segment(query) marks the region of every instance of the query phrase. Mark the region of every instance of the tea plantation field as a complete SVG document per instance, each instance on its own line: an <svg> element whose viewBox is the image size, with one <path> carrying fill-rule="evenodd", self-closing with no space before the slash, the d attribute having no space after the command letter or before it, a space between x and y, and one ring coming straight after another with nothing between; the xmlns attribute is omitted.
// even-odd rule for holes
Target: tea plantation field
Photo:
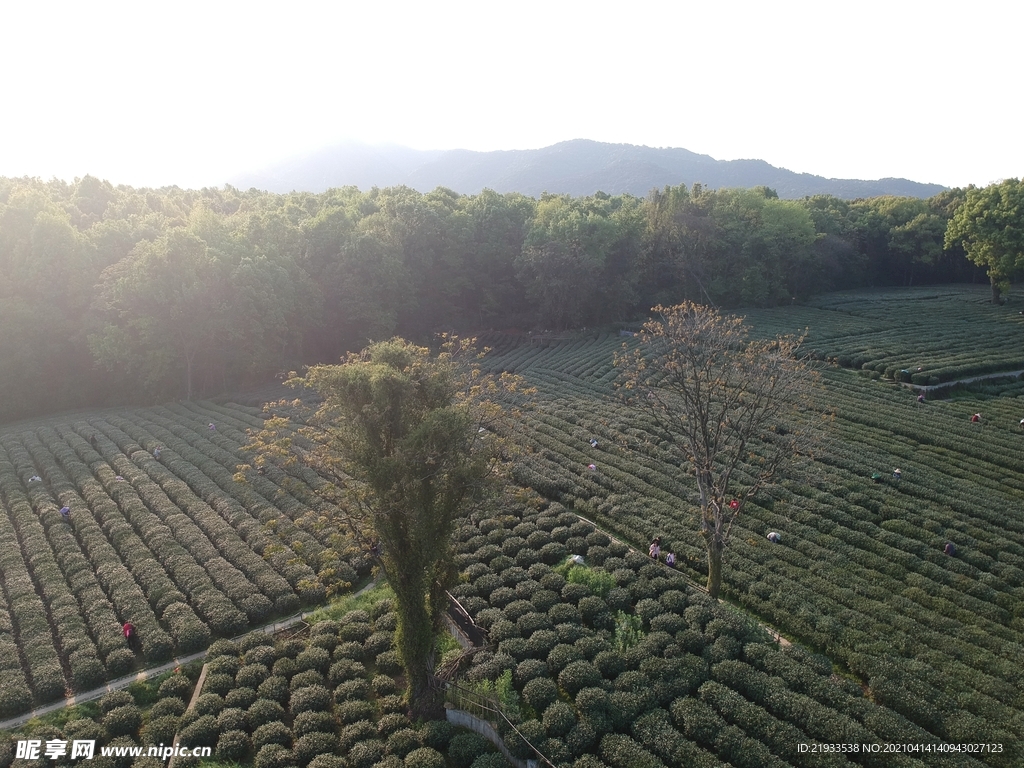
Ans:
<svg viewBox="0 0 1024 768"><path fill-rule="evenodd" d="M855 368L890 379L895 376L921 385L936 384L970 376L1013 370L1024 370L1024 315L1024 299L1011 295L1003 306L992 306L989 287L959 285L833 293L819 296L805 306L771 310L753 310L747 313L748 322L766 334L808 332L807 349L846 368Z"/></svg>
<svg viewBox="0 0 1024 768"><path fill-rule="evenodd" d="M1024 367L1024 319L1013 305L987 306L987 288L946 287L827 295L807 306L751 312L747 319L764 334L808 329L808 349L839 364L825 370L819 406L836 414L817 460L747 506L726 556L724 593L741 611L714 604L685 578L704 581L693 482L649 432L645 419L615 398L612 354L630 340L609 333L553 343L500 335L484 366L521 373L538 393L523 425L531 448L515 473L518 484L531 490L479 509L456 532L461 583L452 591L490 636L491 647L474 655L462 684L497 697L525 736L558 768L698 766L1019 766L1024 760L1024 429L1024 389L1017 383L987 384L924 404L886 375L942 380ZM502 762L484 743L405 719L393 638L396 620L387 600L324 618L301 637L275 641L257 633L227 641L272 618L324 601L328 592L369 572L358 552L334 555L322 512L301 501L322 480L308 470L269 470L241 485L233 480L246 433L264 422L256 405L189 403L58 417L0 428L0 714L9 715L120 675L140 664L211 646L210 671L197 708L185 711L189 685L177 675L157 690L120 695L57 723L26 727L32 738L96 738L99 743L150 744L178 735L216 748L217 757L256 766L488 768ZM920 744L912 753L805 753L796 745L813 743ZM680 574L642 555L654 534L680 556ZM125 619L139 627L141 656L127 650L119 629ZM795 642L791 648L775 645L749 616L768 622ZM532 751L506 729L506 745L522 758ZM1000 744L1000 751L947 751L962 744ZM587 568L567 568L570 554L585 556ZM0 745L0 764L9 764L10 742ZM779 546L764 539L771 529L783 534ZM957 543L956 558L943 553L946 541Z"/></svg>
<svg viewBox="0 0 1024 768"><path fill-rule="evenodd" d="M286 484L273 470L243 485L233 481L246 430L263 423L255 408L193 404L112 412L80 419L54 420L9 427L0 434L0 540L0 715L10 715L127 673L138 662L121 635L121 623L131 621L139 632L142 659L155 662L207 647L213 638L232 636L272 619L324 601L327 591L368 572L367 561L341 562L329 547L328 531L317 531L314 512L293 495L301 476ZM71 509L66 521L59 511L65 506Z"/></svg>
<svg viewBox="0 0 1024 768"><path fill-rule="evenodd" d="M1024 400L970 394L918 404L912 391L833 367L825 372L821 407L835 410L830 439L816 462L762 499L741 519L728 555L725 578L728 597L799 641L822 652L863 684L869 698L898 712L927 731L954 742L970 738L1016 743L1024 725L1024 432L1017 424L1024 415ZM538 407L527 424L535 448L517 479L640 546L654 535L663 536L663 550L680 552L684 569L697 579L705 573L696 522L696 485L673 461L668 450L649 437L643 415L620 405L613 392L612 355L624 339L608 336L544 347L527 342L494 352L491 367L516 371L538 388ZM825 297L819 307L753 312L749 322L769 333L810 325L809 344L828 358L857 353L869 361L930 365L930 370L975 373L990 366L1020 367L1024 350L1018 340L1014 358L1009 334L1024 332L1024 319L1003 307L985 307L980 290L924 290ZM918 305L930 308L922 325L909 329L905 312ZM911 356L915 337L927 340L926 333L945 340ZM783 534L781 547L764 538L771 529ZM956 558L942 553L947 540L959 547ZM997 336L991 351L979 329ZM973 412L984 414L980 425L969 422ZM900 482L890 478L896 467L903 471ZM885 482L871 482L876 471Z"/></svg>
<svg viewBox="0 0 1024 768"><path fill-rule="evenodd" d="M878 767L1013 765L1006 753L981 762L972 754L940 752L942 741L892 710L869 700L854 681L833 676L830 661L798 648L780 649L756 625L688 586L681 575L602 533L557 503L527 505L509 499L462 524L456 535L462 582L453 592L489 633L491 646L474 654L448 701L461 708L483 696L502 708L526 742L502 720L499 727L506 746L517 758L536 757L535 747L552 766L578 768L693 768ZM33 722L0 744L0 765L9 765L13 740L95 738L100 744L124 746L170 743L175 734L183 746L214 746L214 759L266 767L343 768L495 768L509 764L477 734L456 731L446 722L410 722L401 691L401 671L393 644L397 620L390 600L374 591L352 605L314 615L311 627L276 641L257 631L235 641L219 640L210 647L206 679L193 708L185 709L197 671L191 667L154 683L107 695L96 705L73 708L51 722ZM849 755L800 752L800 743L837 741L859 746ZM930 751L887 755L881 745L910 742ZM592 566L566 568L568 553L582 554ZM453 660L461 651L449 644L441 660ZM144 757L134 765L155 768L161 763Z"/></svg>

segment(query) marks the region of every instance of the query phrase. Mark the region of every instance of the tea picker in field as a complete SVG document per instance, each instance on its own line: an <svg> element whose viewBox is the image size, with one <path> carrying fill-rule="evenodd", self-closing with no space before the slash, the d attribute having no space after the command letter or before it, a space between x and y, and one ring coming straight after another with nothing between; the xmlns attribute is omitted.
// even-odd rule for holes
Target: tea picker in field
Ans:
<svg viewBox="0 0 1024 768"><path fill-rule="evenodd" d="M60 513L62 517L65 521L69 521L70 515L70 507L65 505L60 509Z"/></svg>
<svg viewBox="0 0 1024 768"><path fill-rule="evenodd" d="M951 556L955 556L957 552L956 546L951 542L946 542L944 549L944 554Z"/></svg>
<svg viewBox="0 0 1024 768"><path fill-rule="evenodd" d="M671 568L675 568L676 564L676 557L674 552L670 552L666 555L666 559L665 564Z"/></svg>
<svg viewBox="0 0 1024 768"><path fill-rule="evenodd" d="M778 533L773 531L768 533L766 537L770 542L776 544L781 543L781 535Z"/></svg>
<svg viewBox="0 0 1024 768"><path fill-rule="evenodd" d="M649 556L653 559L658 560L660 556L661 548L661 542L660 537L655 537L652 542L649 548Z"/></svg>
<svg viewBox="0 0 1024 768"><path fill-rule="evenodd" d="M895 468L893 472L893 480L897 482L901 480L901 471L899 468Z"/></svg>
<svg viewBox="0 0 1024 768"><path fill-rule="evenodd" d="M971 420L972 423L980 423L981 419L981 415L980 413L976 413L972 415Z"/></svg>
<svg viewBox="0 0 1024 768"><path fill-rule="evenodd" d="M162 450L160 446L157 446L153 451L153 455L156 460L159 460L161 456L161 452Z"/></svg>
<svg viewBox="0 0 1024 768"><path fill-rule="evenodd" d="M126 621L123 626L123 634L129 647L132 651L136 651L138 646L138 640L136 631L134 626L130 621Z"/></svg>
<svg viewBox="0 0 1024 768"><path fill-rule="evenodd" d="M924 403L925 401L925 397L924 393L920 393L917 398L917 402L920 403Z"/></svg>

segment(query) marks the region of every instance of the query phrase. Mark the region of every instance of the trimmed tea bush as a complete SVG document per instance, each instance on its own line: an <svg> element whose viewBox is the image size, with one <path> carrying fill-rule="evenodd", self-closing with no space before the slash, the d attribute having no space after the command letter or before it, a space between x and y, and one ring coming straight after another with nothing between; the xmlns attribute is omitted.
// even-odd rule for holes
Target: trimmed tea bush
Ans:
<svg viewBox="0 0 1024 768"><path fill-rule="evenodd" d="M370 768L382 759L385 753L385 744L381 740L373 738L358 743L348 752L348 759L355 768Z"/></svg>
<svg viewBox="0 0 1024 768"><path fill-rule="evenodd" d="M522 693L524 700L537 712L543 712L558 696L558 687L548 676L533 678L523 686Z"/></svg>
<svg viewBox="0 0 1024 768"><path fill-rule="evenodd" d="M332 698L331 692L325 687L321 685L315 685L302 688L292 693L289 704L289 710L293 716L307 711L324 711L330 709Z"/></svg>
<svg viewBox="0 0 1024 768"><path fill-rule="evenodd" d="M136 704L135 700L131 693L126 690L118 690L107 694L102 697L99 702L100 711L105 714L117 708Z"/></svg>
<svg viewBox="0 0 1024 768"><path fill-rule="evenodd" d="M300 672L293 676L289 684L290 691L294 694L294 692L300 689L313 686L317 686L326 687L326 680L320 672L313 670L308 670Z"/></svg>
<svg viewBox="0 0 1024 768"><path fill-rule="evenodd" d="M464 732L456 735L452 738L448 746L447 753L450 762L454 768L468 768L477 756L484 754L492 749L491 744L479 734L472 732Z"/></svg>
<svg viewBox="0 0 1024 768"><path fill-rule="evenodd" d="M362 720L369 720L376 714L374 705L368 701L362 700L349 700L338 704L336 708L336 714L341 723L346 724L350 724Z"/></svg>
<svg viewBox="0 0 1024 768"><path fill-rule="evenodd" d="M277 721L272 721L259 726L253 731L252 738L253 747L259 752L266 744L279 744L286 747L290 747L292 740L292 732L283 722Z"/></svg>
<svg viewBox="0 0 1024 768"><path fill-rule="evenodd" d="M270 743L259 749L253 762L254 768L285 768L292 764L292 757L291 750L280 744L274 743Z"/></svg>
<svg viewBox="0 0 1024 768"><path fill-rule="evenodd" d="M601 757L606 763L614 768L666 768L665 764L653 754L645 749L638 742L623 734L608 734L602 738L600 747Z"/></svg>
<svg viewBox="0 0 1024 768"><path fill-rule="evenodd" d="M339 705L343 702L351 700L368 699L370 695L370 687L365 678L345 681L337 686L334 693L334 699Z"/></svg>
<svg viewBox="0 0 1024 768"><path fill-rule="evenodd" d="M178 735L180 743L187 746L210 746L216 743L219 731L216 719L213 715L203 715L186 727L181 730Z"/></svg>
<svg viewBox="0 0 1024 768"><path fill-rule="evenodd" d="M399 691L396 681L389 675L378 674L373 677L371 684L374 692L379 696L391 695Z"/></svg>
<svg viewBox="0 0 1024 768"><path fill-rule="evenodd" d="M244 710L237 708L225 708L217 717L218 728L222 734L228 731L234 730L249 731L249 719L248 715Z"/></svg>
<svg viewBox="0 0 1024 768"><path fill-rule="evenodd" d="M407 705L404 695L390 695L382 697L378 700L378 705L381 713L401 713L406 711Z"/></svg>
<svg viewBox="0 0 1024 768"><path fill-rule="evenodd" d="M558 685L573 697L582 689L597 686L602 682L602 675L595 665L588 661L579 660L568 663L558 675Z"/></svg>
<svg viewBox="0 0 1024 768"><path fill-rule="evenodd" d="M343 727L339 734L339 748L343 753L348 751L358 743L376 737L377 733L375 726L368 720L362 720Z"/></svg>
<svg viewBox="0 0 1024 768"><path fill-rule="evenodd" d="M421 747L409 753L405 758L405 764L406 768L446 768L444 758L442 754L436 750L430 747Z"/></svg>
<svg viewBox="0 0 1024 768"><path fill-rule="evenodd" d="M490 752L476 757L469 768L508 768L508 762L502 754L497 752Z"/></svg>
<svg viewBox="0 0 1024 768"><path fill-rule="evenodd" d="M272 667L272 675L282 677L288 680L299 670L293 657L287 656L283 656L275 661Z"/></svg>
<svg viewBox="0 0 1024 768"><path fill-rule="evenodd" d="M365 677L366 670L363 664L357 661L346 658L336 661L329 669L328 680L332 685L336 686L346 681Z"/></svg>
<svg viewBox="0 0 1024 768"><path fill-rule="evenodd" d="M203 694L215 694L223 697L229 691L236 687L234 676L220 673L210 674L208 673L204 683L203 690Z"/></svg>
<svg viewBox="0 0 1024 768"><path fill-rule="evenodd" d="M212 715L215 717L221 712L224 707L224 701L222 697L213 693L204 693L198 697L193 708L195 712L201 715Z"/></svg>
<svg viewBox="0 0 1024 768"><path fill-rule="evenodd" d="M135 703L122 706L118 706L108 711L103 718L102 724L107 733L112 737L125 736L132 736L136 734L142 722L142 715Z"/></svg>
<svg viewBox="0 0 1024 768"><path fill-rule="evenodd" d="M276 701L262 698L256 700L248 710L248 714L250 723L250 727L254 729L262 725L274 722L279 722L285 720L285 709Z"/></svg>
<svg viewBox="0 0 1024 768"><path fill-rule="evenodd" d="M439 751L446 750L448 745L456 732L456 728L445 720L439 721L429 721L424 724L421 734L422 741L425 747L429 747Z"/></svg>
<svg viewBox="0 0 1024 768"><path fill-rule="evenodd" d="M257 663L247 663L239 669L236 675L235 680L236 685L240 687L249 687L255 689L271 675L270 670L266 665Z"/></svg>
<svg viewBox="0 0 1024 768"><path fill-rule="evenodd" d="M166 714L154 717L151 710L149 722L142 728L140 736L142 742L146 744L157 745L162 743L171 744L178 729L180 717L176 715ZM71 738L85 739L94 737L69 733L65 726L65 735Z"/></svg>
<svg viewBox="0 0 1024 768"><path fill-rule="evenodd" d="M221 733L216 745L214 752L217 758L226 761L243 761L252 748L252 743L248 734L243 730L229 730Z"/></svg>
<svg viewBox="0 0 1024 768"><path fill-rule="evenodd" d="M396 651L390 650L377 655L375 662L377 668L379 672L390 675L399 674L402 670L402 665L400 657Z"/></svg>
<svg viewBox="0 0 1024 768"><path fill-rule="evenodd" d="M149 709L148 716L150 719L162 717L168 715L181 716L185 710L187 705L183 700L175 697L167 697L158 701Z"/></svg>
<svg viewBox="0 0 1024 768"><path fill-rule="evenodd" d="M393 732L386 740L386 753L404 758L408 754L422 746L419 733L408 726Z"/></svg>
<svg viewBox="0 0 1024 768"><path fill-rule="evenodd" d="M510 732L505 738L505 743L512 755L520 759L535 758L535 752L531 744L539 746L547 736L544 727L538 720L528 720L517 726L520 733Z"/></svg>
<svg viewBox="0 0 1024 768"><path fill-rule="evenodd" d="M591 750L597 742L598 735L594 728L587 722L577 722L569 731L565 737L565 743L567 748L572 756L577 757Z"/></svg>
<svg viewBox="0 0 1024 768"><path fill-rule="evenodd" d="M306 711L295 716L292 726L293 733L297 736L303 736L307 734L315 732L334 733L336 729L337 724L331 712L327 711Z"/></svg>
<svg viewBox="0 0 1024 768"><path fill-rule="evenodd" d="M331 754L339 749L339 738L333 733L316 731L303 735L296 739L293 748L293 753L300 766L306 766L319 754Z"/></svg>
<svg viewBox="0 0 1024 768"><path fill-rule="evenodd" d="M287 703L289 698L290 693L288 679L283 676L274 674L258 686L257 691L258 697L262 699L269 699L277 702L283 705Z"/></svg>
<svg viewBox="0 0 1024 768"><path fill-rule="evenodd" d="M265 635L261 634L257 639L263 641L244 652L244 666L255 664L262 665L270 669L278 658L277 650L271 645Z"/></svg>
<svg viewBox="0 0 1024 768"><path fill-rule="evenodd" d="M555 646L549 654L547 658L547 664L552 675L557 676L570 664L574 662L582 661L583 656L579 649L574 646L563 643Z"/></svg>
<svg viewBox="0 0 1024 768"><path fill-rule="evenodd" d="M247 687L240 687L228 692L225 696L225 706L239 708L245 710L249 708L257 698L257 694L254 688Z"/></svg>
<svg viewBox="0 0 1024 768"><path fill-rule="evenodd" d="M297 655L295 660L297 669L301 672L308 670L316 671L320 673L326 674L331 662L331 656L329 650L319 647L311 646Z"/></svg>
<svg viewBox="0 0 1024 768"><path fill-rule="evenodd" d="M564 736L576 723L575 709L564 701L555 701L548 708L544 710L542 722L549 736L558 737Z"/></svg>

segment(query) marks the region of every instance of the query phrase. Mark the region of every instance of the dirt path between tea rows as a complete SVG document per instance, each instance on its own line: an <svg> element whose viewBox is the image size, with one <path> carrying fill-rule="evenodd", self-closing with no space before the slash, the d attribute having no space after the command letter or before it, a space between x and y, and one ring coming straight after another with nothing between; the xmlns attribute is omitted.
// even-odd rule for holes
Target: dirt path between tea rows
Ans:
<svg viewBox="0 0 1024 768"><path fill-rule="evenodd" d="M27 713L0 722L0 732L17 728L34 718L42 716L66 707L87 702L100 698L108 693L125 688L133 683L150 679L205 656L208 650L204 650L191 654L175 658L162 664L110 681L104 685L34 709ZM299 624L318 609L300 613L249 630L246 634L260 631L272 635ZM368 591L378 584L378 580L373 580L348 597L353 597Z"/></svg>
<svg viewBox="0 0 1024 768"><path fill-rule="evenodd" d="M934 385L920 385L907 382L899 382L902 386L924 392L929 392L931 391L984 380L1013 377L1017 377L1024 374L1024 370L1017 370L969 377L953 380Z"/></svg>

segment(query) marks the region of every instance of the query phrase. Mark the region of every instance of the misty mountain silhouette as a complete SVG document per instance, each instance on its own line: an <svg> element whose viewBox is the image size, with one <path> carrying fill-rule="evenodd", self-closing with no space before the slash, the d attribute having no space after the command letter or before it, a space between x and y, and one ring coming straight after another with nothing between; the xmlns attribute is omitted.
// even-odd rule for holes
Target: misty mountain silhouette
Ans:
<svg viewBox="0 0 1024 768"><path fill-rule="evenodd" d="M501 192L519 192L535 198L546 192L585 196L601 191L611 194L628 193L642 197L655 188L672 185L700 183L713 188L767 186L777 191L781 198L796 199L815 194L829 194L848 199L889 195L928 198L946 187L894 178L873 180L831 179L775 167L762 160L719 160L680 148L659 148L577 139L538 149L479 152L462 149L423 151L392 145L378 146L348 142L290 159L260 171L240 174L229 182L242 189L255 188L278 192L300 191L321 192L332 187L355 186L361 189L405 185L424 192L443 186L462 194L475 194L486 188Z"/></svg>

